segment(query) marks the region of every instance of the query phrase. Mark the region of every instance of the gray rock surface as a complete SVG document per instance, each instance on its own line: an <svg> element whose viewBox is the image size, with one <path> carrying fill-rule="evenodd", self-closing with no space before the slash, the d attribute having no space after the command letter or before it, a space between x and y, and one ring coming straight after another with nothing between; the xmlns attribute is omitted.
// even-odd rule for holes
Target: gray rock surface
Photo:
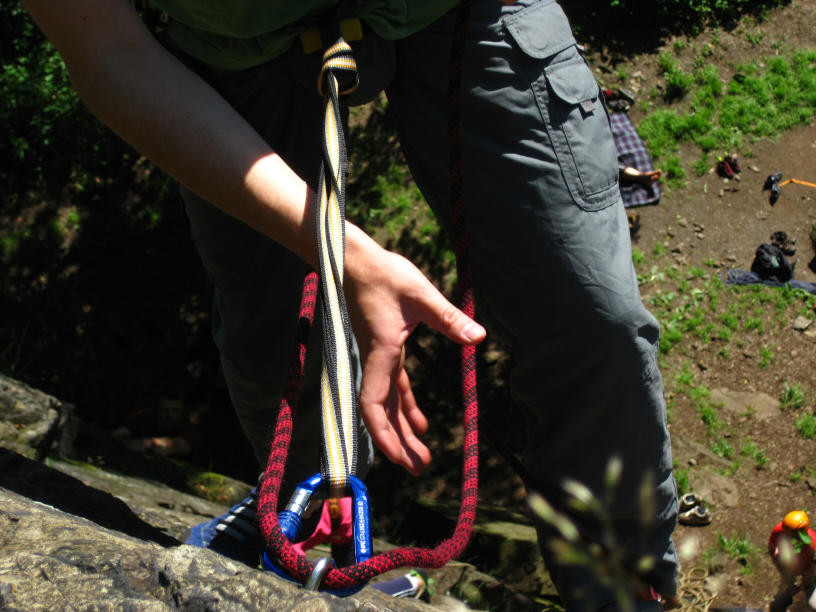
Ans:
<svg viewBox="0 0 816 612"><path fill-rule="evenodd" d="M25 611L42 610L281 610L313 611L372 610L428 610L432 608L414 600L395 600L367 587L357 595L341 599L328 594L307 592L272 575L229 560L213 552L184 545L167 548L131 537L0 488L0 609Z"/></svg>
<svg viewBox="0 0 816 612"><path fill-rule="evenodd" d="M191 526L222 514L227 510L227 506L179 491L162 483L141 478L98 469L91 469L87 466L49 457L45 463L52 468L77 479L87 486L99 491L104 491L125 502L131 511L142 520L174 538L182 540Z"/></svg>
<svg viewBox="0 0 816 612"><path fill-rule="evenodd" d="M717 388L712 391L711 400L715 403L722 403L723 410L734 416L751 415L758 420L763 421L773 420L779 413L779 401L767 394L762 392L736 391L725 388Z"/></svg>
<svg viewBox="0 0 816 612"><path fill-rule="evenodd" d="M0 439L6 447L32 458L42 458L59 432L61 409L67 414L70 410L69 406L63 404L54 397L32 388L25 384L0 374Z"/></svg>
<svg viewBox="0 0 816 612"><path fill-rule="evenodd" d="M430 606L416 599L394 599L370 587L342 600L326 593L309 593L269 572L262 572L209 551L180 544L190 526L224 513L235 497L244 498L250 485L209 473L210 486L200 489L225 503L217 503L180 491L178 487L199 491L186 480L192 465L182 469L160 458L138 456L105 433L74 420L69 405L11 379L0 377L0 610L61 610L65 609L124 610L446 610L481 609L523 610L536 609L534 602L508 588L503 580L479 571L468 563L453 562L429 573L434 589ZM533 529L508 515L492 516L487 511L475 533L468 554L495 561L485 563L491 573L528 573L528 580L541 581ZM422 517L422 531L449 535L448 519L428 507ZM401 576L407 570L395 570L371 583ZM392 547L388 542L375 541L377 551ZM329 550L316 550L316 554L327 555Z"/></svg>

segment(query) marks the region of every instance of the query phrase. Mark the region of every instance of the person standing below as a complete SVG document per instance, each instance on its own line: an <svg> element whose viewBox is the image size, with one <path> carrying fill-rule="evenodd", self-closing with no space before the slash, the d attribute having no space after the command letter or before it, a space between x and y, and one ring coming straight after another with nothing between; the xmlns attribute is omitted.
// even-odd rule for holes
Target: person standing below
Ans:
<svg viewBox="0 0 816 612"><path fill-rule="evenodd" d="M644 556L653 561L627 596L638 610L662 610L658 594L670 598L676 590L677 557L671 537L678 510L661 377L657 366L658 324L641 302L632 262L628 226L619 191L617 157L602 96L561 7L553 0L476 0L471 9L462 69L461 109L465 210L473 288L480 320L509 344L515 364L510 381L514 399L523 409L526 444L518 450L540 493L576 524L584 542L610 542L629 553L630 574ZM331 20L357 19L362 25L362 38L353 42L361 86L349 103L362 103L385 91L413 177L443 225L450 230L447 136L447 74L456 4L454 0L314 0L291 2L204 0L148 0L167 28L156 39L127 0L22 0L26 8L63 55L79 95L102 121L180 182L194 242L215 287L214 334L234 407L259 460L264 463L282 386L304 272L318 265L313 212L320 154L321 102L315 86L321 56L302 47L300 35ZM360 410L371 439L387 458L418 475L431 459L421 437L427 426L401 362L405 340L418 323L427 323L455 342L477 344L487 332L446 300L410 261L381 247L350 221L346 223L345 291L360 358ZM568 610L616 610L621 605L615 593L589 568L570 564L553 552L554 530L543 522L537 525L542 553ZM608 499L606 520L579 513L568 503L562 485L567 479L581 483L598 498ZM315 435L293 440L293 453L312 460L307 472L298 459L290 459L291 485L314 471ZM622 474L611 497L604 490L608 464L620 459ZM308 371L299 423L312 405ZM649 491L650 508L641 508L642 491ZM372 459L362 444L362 470Z"/></svg>
<svg viewBox="0 0 816 612"><path fill-rule="evenodd" d="M791 604L798 580L801 578L801 588L806 589L809 596L808 603L812 609L816 609L816 532L810 528L810 521L806 512L799 510L788 513L773 529L770 534L767 549L772 562L780 574L781 581L779 589L770 607L773 612L786 610Z"/></svg>

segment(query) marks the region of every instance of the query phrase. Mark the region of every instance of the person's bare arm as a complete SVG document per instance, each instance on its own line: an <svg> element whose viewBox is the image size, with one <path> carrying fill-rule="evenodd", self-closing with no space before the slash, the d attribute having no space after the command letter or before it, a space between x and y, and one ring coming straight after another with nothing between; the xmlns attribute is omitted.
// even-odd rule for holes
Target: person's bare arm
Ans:
<svg viewBox="0 0 816 612"><path fill-rule="evenodd" d="M207 84L158 44L128 3L123 0L24 0L23 4L62 54L76 89L87 106L105 123L172 176L215 205L274 238L311 263L315 263L315 249L308 211L310 194L304 182L292 172L245 121Z"/></svg>
<svg viewBox="0 0 816 612"><path fill-rule="evenodd" d="M133 146L182 183L208 201L289 248L313 266L317 262L312 205L314 194L266 143L215 91L157 43L126 0L21 0L23 4L63 56L78 94L97 116ZM349 304L363 355L364 373L360 407L375 442L388 457L416 474L429 460L428 450L415 435L423 432L427 424L413 399L400 359L404 341L417 324L423 321L459 343L478 343L484 338L484 330L449 303L409 261L385 250L350 222L346 231L346 283L350 297Z"/></svg>

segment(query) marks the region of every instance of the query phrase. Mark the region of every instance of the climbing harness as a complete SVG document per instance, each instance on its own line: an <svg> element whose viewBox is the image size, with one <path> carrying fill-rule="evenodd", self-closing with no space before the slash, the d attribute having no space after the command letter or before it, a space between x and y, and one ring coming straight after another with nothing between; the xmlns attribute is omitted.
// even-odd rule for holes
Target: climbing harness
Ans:
<svg viewBox="0 0 816 612"><path fill-rule="evenodd" d="M306 340L313 321L318 288L317 274L311 272L304 281L296 338L258 504L259 523L267 548L263 556L264 567L310 588L323 588L340 596L353 593L374 576L404 566L438 568L460 554L468 542L474 521L478 492L478 412L474 346L462 346L462 387L464 407L464 451L462 497L459 517L453 535L434 548L399 548L372 556L367 492L363 483L354 476L356 451L356 405L349 350L351 334L342 288L344 260L344 189L346 162L339 97L354 90L357 84L356 65L349 45L337 34L336 42L326 49L317 88L324 97L324 141L317 210L317 226L320 261L320 287L323 298L324 354L321 394L323 422L321 472L298 485L285 510L277 514L278 498L292 431L292 423L306 357ZM321 489L331 497L340 497L349 487L352 491L355 564L337 569L327 557L315 563L293 549L292 542L298 533L303 512L315 492ZM460 4L452 42L449 81L449 128L452 222L462 311L472 318L475 311L470 283L464 213L459 96L462 58L470 1Z"/></svg>

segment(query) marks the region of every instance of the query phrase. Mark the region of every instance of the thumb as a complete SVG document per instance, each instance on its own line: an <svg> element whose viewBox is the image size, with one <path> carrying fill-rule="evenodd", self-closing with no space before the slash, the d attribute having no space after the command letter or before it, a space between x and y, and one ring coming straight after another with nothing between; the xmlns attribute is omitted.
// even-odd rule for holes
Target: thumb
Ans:
<svg viewBox="0 0 816 612"><path fill-rule="evenodd" d="M483 341L486 336L486 331L483 327L452 304L438 292L427 303L426 317L421 317L423 321L444 335L449 339L460 344L474 345Z"/></svg>

